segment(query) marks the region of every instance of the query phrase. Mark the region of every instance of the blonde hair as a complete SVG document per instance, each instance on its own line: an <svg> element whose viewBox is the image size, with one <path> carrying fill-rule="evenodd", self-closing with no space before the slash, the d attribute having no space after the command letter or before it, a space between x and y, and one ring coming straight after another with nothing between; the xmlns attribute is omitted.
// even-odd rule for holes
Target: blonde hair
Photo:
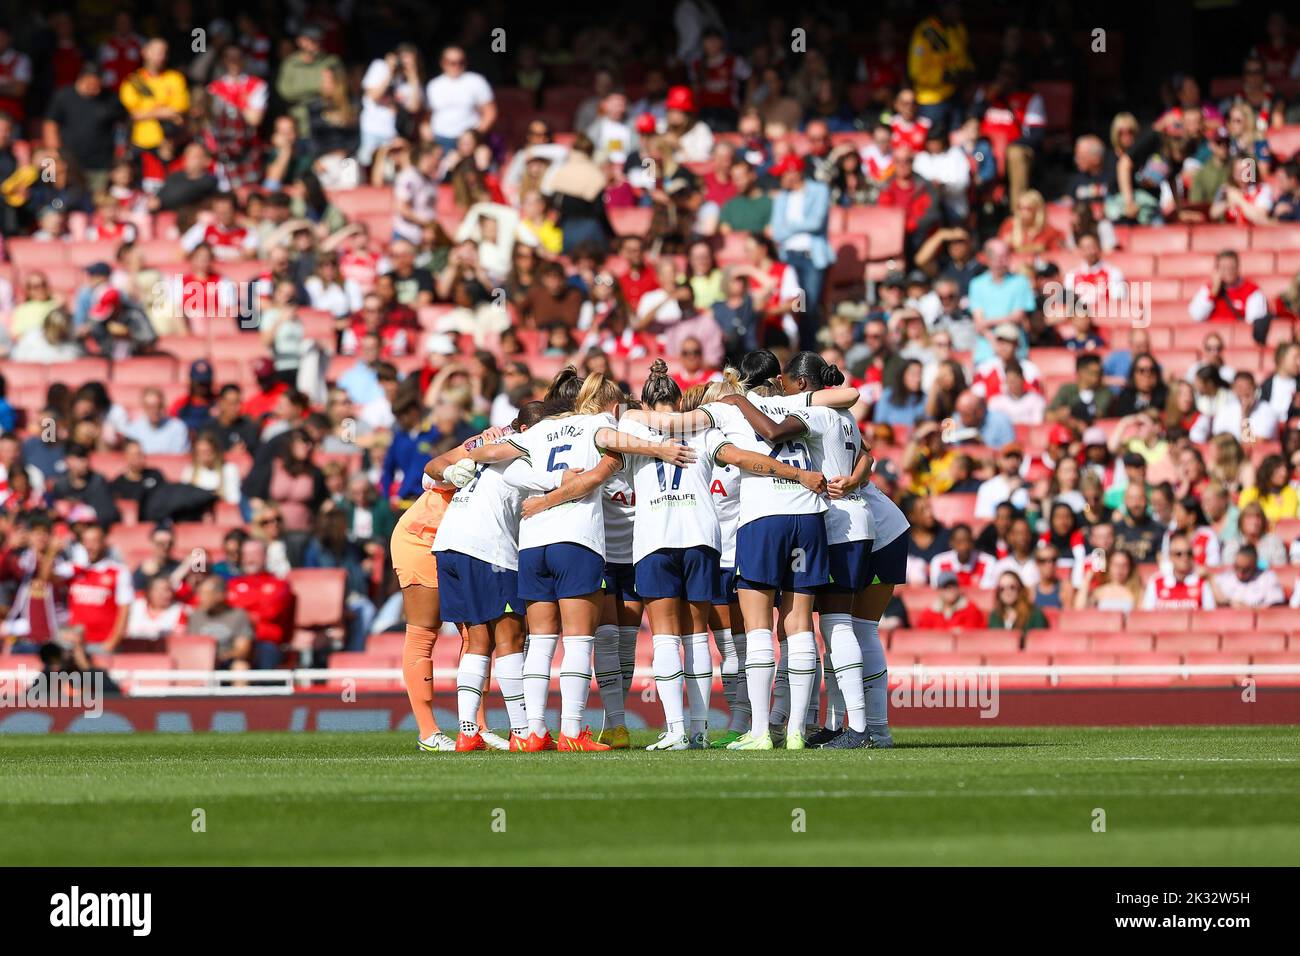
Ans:
<svg viewBox="0 0 1300 956"><path fill-rule="evenodd" d="M1121 150L1118 143L1120 130L1127 126L1133 128L1135 133L1139 132L1141 127L1137 119L1133 113L1125 111L1119 113L1114 117L1110 129L1110 145L1117 151Z"/></svg>
<svg viewBox="0 0 1300 956"><path fill-rule="evenodd" d="M594 372L586 377L576 396L572 414L583 415L599 414L607 410L609 406L623 403L627 398L617 382L602 373Z"/></svg>
<svg viewBox="0 0 1300 956"><path fill-rule="evenodd" d="M704 383L705 389L701 404L717 401L724 396L738 394L742 395L746 393L740 374L734 367L728 366L722 372L722 377L720 381Z"/></svg>
<svg viewBox="0 0 1300 956"><path fill-rule="evenodd" d="M1038 234L1044 227L1046 216L1044 198L1040 192L1029 188L1020 195L1018 202L1030 202L1036 207L1032 226L1033 234ZM1017 209L1012 216L1012 244L1016 251L1020 251L1020 247L1026 242L1027 238Z"/></svg>
<svg viewBox="0 0 1300 956"><path fill-rule="evenodd" d="M687 389L683 394L680 404L680 411L685 412L693 411L710 400L706 396L713 386L722 383L700 383Z"/></svg>

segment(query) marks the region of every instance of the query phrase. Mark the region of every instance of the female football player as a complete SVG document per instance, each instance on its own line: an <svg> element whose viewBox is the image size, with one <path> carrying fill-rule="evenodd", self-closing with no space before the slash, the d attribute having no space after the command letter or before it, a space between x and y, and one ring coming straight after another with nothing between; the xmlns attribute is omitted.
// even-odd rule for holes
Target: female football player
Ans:
<svg viewBox="0 0 1300 956"><path fill-rule="evenodd" d="M530 722L526 750L600 751L609 749L580 726L591 676L593 636L600 618L605 542L603 508L598 491L522 519L519 536L519 596L526 602L529 639L525 663L525 704ZM651 443L618 433L614 413L626 398L615 381L596 372L585 379L575 400L573 412L544 419L523 435L511 436L507 442L475 448L469 456L478 464L525 458L534 470L545 472L594 468L606 451L645 454L673 465L688 465L696 459L693 451L681 443ZM552 659L559 634L563 634L565 653L561 668L561 729L558 743L549 735L544 714Z"/></svg>

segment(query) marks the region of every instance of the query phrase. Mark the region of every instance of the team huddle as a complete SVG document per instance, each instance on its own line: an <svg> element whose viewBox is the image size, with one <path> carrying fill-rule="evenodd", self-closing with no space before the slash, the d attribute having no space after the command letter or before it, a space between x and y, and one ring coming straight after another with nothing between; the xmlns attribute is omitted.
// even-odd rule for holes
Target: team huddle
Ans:
<svg viewBox="0 0 1300 956"><path fill-rule="evenodd" d="M651 752L722 747L733 750L889 747L887 667L877 625L906 569L908 523L899 510L870 480L872 457L849 410L859 397L839 370L811 351L794 355L783 369L772 352L760 349L718 380L682 391L659 359L653 364L638 403L611 378L562 370L541 400L524 404L509 429L493 429L425 465L423 496L404 514L393 534L392 553L407 613L403 672L424 750L597 751L630 747L625 714L643 614L653 636L652 671L666 726ZM464 643L456 677L459 730L455 740L440 731L433 715L432 648L443 621L459 625ZM725 732L710 741L707 722L714 675L710 633L717 648L730 720ZM482 702L494 670L511 727L508 740L485 727ZM560 648L560 731L553 737L545 717L554 659ZM595 735L582 723L594 672L604 713L602 729ZM824 654L814 635L817 612Z"/></svg>

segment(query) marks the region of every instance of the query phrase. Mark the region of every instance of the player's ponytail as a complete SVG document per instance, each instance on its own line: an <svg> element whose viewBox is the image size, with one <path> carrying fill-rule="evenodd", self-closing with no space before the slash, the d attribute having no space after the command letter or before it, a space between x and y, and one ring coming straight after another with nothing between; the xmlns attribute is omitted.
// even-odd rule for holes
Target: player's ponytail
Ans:
<svg viewBox="0 0 1300 956"><path fill-rule="evenodd" d="M740 383L747 390L769 385L780 375L781 369L779 361L774 353L767 349L759 349L748 353L743 357L739 365Z"/></svg>
<svg viewBox="0 0 1300 956"><path fill-rule="evenodd" d="M791 358L783 370L783 374L787 381L803 380L808 390L814 391L843 384L845 380L843 373L839 368L826 362L819 354L812 352L800 352Z"/></svg>
<svg viewBox="0 0 1300 956"><path fill-rule="evenodd" d="M641 392L641 400L644 406L653 409L656 405L665 404L676 409L682 397L682 391L679 385L669 376L667 363L660 357L653 361Z"/></svg>
<svg viewBox="0 0 1300 956"><path fill-rule="evenodd" d="M586 415L600 414L608 410L611 406L621 404L625 398L624 392L617 382L601 373L595 372L586 377L576 395L573 406L573 414Z"/></svg>
<svg viewBox="0 0 1300 956"><path fill-rule="evenodd" d="M688 388L683 394L679 406L680 412L691 412L707 401L706 397L713 386L721 383L700 383Z"/></svg>
<svg viewBox="0 0 1300 956"><path fill-rule="evenodd" d="M572 411L574 407L578 393L583 384L574 365L567 365L556 374L543 398L545 404L550 415Z"/></svg>
<svg viewBox="0 0 1300 956"><path fill-rule="evenodd" d="M705 383L705 388L699 403L704 404L717 401L726 395L744 394L745 389L742 383L740 374L735 368L728 366L722 372L720 381ZM694 406L687 408L684 399L682 411L691 411Z"/></svg>

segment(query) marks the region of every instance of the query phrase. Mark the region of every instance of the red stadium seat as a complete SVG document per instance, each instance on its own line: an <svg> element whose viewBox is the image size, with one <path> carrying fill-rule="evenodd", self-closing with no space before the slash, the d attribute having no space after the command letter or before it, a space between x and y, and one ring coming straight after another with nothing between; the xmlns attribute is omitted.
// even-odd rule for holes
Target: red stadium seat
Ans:
<svg viewBox="0 0 1300 956"><path fill-rule="evenodd" d="M178 522L173 526L177 551L185 558L200 550L205 551L211 561L221 560L224 536L226 529L214 523L200 522Z"/></svg>
<svg viewBox="0 0 1300 956"><path fill-rule="evenodd" d="M1191 227L1190 251L1214 253L1228 249L1243 251L1249 249L1251 230L1237 225L1199 224Z"/></svg>
<svg viewBox="0 0 1300 956"><path fill-rule="evenodd" d="M851 206L845 211L844 232L866 235L869 241L869 256L872 261L880 261L901 256L903 252L904 228L905 217L902 210L888 207L872 206Z"/></svg>
<svg viewBox="0 0 1300 956"><path fill-rule="evenodd" d="M1089 650L1098 653L1129 654L1151 652L1154 647L1155 640L1153 634L1127 631L1094 633L1089 636Z"/></svg>
<svg viewBox="0 0 1300 956"><path fill-rule="evenodd" d="M310 629L331 627L337 625L343 620L344 600L346 592L345 572L341 569L327 568L296 568L289 571L288 582L297 599L296 606L295 628Z"/></svg>
<svg viewBox="0 0 1300 956"><path fill-rule="evenodd" d="M1184 227L1174 226L1135 228L1130 231L1125 251L1132 253L1145 253L1163 256L1167 254L1187 252L1190 247L1189 231Z"/></svg>
<svg viewBox="0 0 1300 956"><path fill-rule="evenodd" d="M1066 609L1062 611L1059 629L1064 632L1086 634L1103 630L1114 632L1123 628L1124 618L1122 612L1090 609L1082 610Z"/></svg>
<svg viewBox="0 0 1300 956"><path fill-rule="evenodd" d="M1181 662L1178 654L1152 653L1130 653L1119 655L1118 660L1119 665L1138 666L1179 666ZM1181 675L1174 673L1169 674L1124 674L1117 677L1118 686L1136 687L1141 686L1169 686L1181 682Z"/></svg>
<svg viewBox="0 0 1300 956"><path fill-rule="evenodd" d="M1167 633L1156 635L1156 651L1164 653L1210 653L1219 651L1220 641L1218 634L1208 633Z"/></svg>
<svg viewBox="0 0 1300 956"><path fill-rule="evenodd" d="M612 208L608 212L610 224L616 235L622 237L627 236L644 237L649 231L653 214L653 210L647 207Z"/></svg>
<svg viewBox="0 0 1300 956"><path fill-rule="evenodd" d="M956 650L961 653L990 654L1015 654L1020 648L1020 634L1015 631L1000 631L989 630L985 631L956 632Z"/></svg>
<svg viewBox="0 0 1300 956"><path fill-rule="evenodd" d="M980 667L984 661L979 653L965 653L960 652L924 654L921 658L921 662L925 667L956 669L971 669Z"/></svg>
<svg viewBox="0 0 1300 956"><path fill-rule="evenodd" d="M1281 653L1286 650L1288 638L1285 632L1268 632L1261 631L1253 633L1230 633L1222 635L1221 642L1222 653L1235 655L1265 653Z"/></svg>
<svg viewBox="0 0 1300 956"><path fill-rule="evenodd" d="M1224 608L1213 610L1194 610L1191 615L1191 629L1198 632L1237 633L1250 633L1256 629L1255 616L1252 611Z"/></svg>
<svg viewBox="0 0 1300 956"><path fill-rule="evenodd" d="M930 497L930 504L935 520L948 527L958 523L970 523L974 521L974 512L976 495L972 493L946 493L942 495Z"/></svg>
<svg viewBox="0 0 1300 956"><path fill-rule="evenodd" d="M372 635L368 638L366 650L371 653L391 656L401 658L405 642L405 635L401 632L387 632Z"/></svg>
<svg viewBox="0 0 1300 956"><path fill-rule="evenodd" d="M106 668L125 693L131 693L137 682L129 673L136 671L170 671L175 669L171 657L166 653L123 653L110 655L107 659ZM157 679L150 679L144 682L150 687L163 686Z"/></svg>
<svg viewBox="0 0 1300 956"><path fill-rule="evenodd" d="M1043 631L1031 631L1026 637L1024 651L1045 654L1075 654L1088 652L1090 640L1088 634L1078 633Z"/></svg>
<svg viewBox="0 0 1300 956"><path fill-rule="evenodd" d="M1169 252L1159 256L1157 260L1158 276L1169 278L1197 277L1205 279L1212 273L1214 255L1210 253L1181 253Z"/></svg>
<svg viewBox="0 0 1300 956"><path fill-rule="evenodd" d="M924 656L929 653L949 653L954 650L955 642L953 634L948 632L912 630L896 632L892 637L889 650L891 655L912 656L921 658L924 662Z"/></svg>
<svg viewBox="0 0 1300 956"><path fill-rule="evenodd" d="M1300 225L1290 224L1270 227L1259 227L1251 230L1251 248L1257 250L1288 251L1300 248Z"/></svg>
<svg viewBox="0 0 1300 956"><path fill-rule="evenodd" d="M177 380L178 364L174 357L163 355L141 356L113 363L111 371L113 385L141 385L145 386L171 384Z"/></svg>
<svg viewBox="0 0 1300 956"><path fill-rule="evenodd" d="M1189 629L1190 615L1189 611L1161 610L1150 611L1136 610L1129 613L1127 620L1127 629L1150 632L1157 634L1185 632Z"/></svg>

